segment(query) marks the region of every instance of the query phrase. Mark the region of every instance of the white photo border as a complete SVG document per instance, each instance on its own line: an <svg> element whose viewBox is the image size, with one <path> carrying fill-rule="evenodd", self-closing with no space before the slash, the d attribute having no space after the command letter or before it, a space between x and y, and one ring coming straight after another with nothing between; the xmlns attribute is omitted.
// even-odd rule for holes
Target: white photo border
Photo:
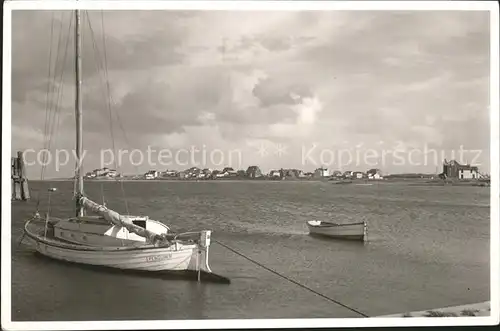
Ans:
<svg viewBox="0 0 500 331"><path fill-rule="evenodd" d="M2 221L1 260L2 271L1 282L1 319L2 327L7 330L80 330L155 329L209 329L276 328L369 327L412 326L494 325L499 323L499 284L495 280L499 280L499 238L500 234L499 219L499 149L499 24L498 3L494 1L299 1L125 1L102 1L98 0L80 1L69 0L57 1L46 0L42 1L4 1L3 56L2 166L2 204L1 217ZM11 95L11 35L13 10L75 10L73 9L92 10L162 10L170 9L213 10L217 9L230 10L444 10L490 11L490 118L491 132L490 151L491 169L490 220L491 227L490 248L490 296L491 314L487 317L400 318L396 317L364 318L266 319L190 320L124 321L15 322L11 320L11 193L10 175L11 138L11 98L7 97Z"/></svg>

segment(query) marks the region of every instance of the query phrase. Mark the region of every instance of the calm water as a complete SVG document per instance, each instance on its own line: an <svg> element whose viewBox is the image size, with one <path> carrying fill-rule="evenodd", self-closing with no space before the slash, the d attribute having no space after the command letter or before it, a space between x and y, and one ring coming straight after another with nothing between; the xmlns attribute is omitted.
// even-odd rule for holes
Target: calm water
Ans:
<svg viewBox="0 0 500 331"><path fill-rule="evenodd" d="M123 182L130 214L148 214L153 219L162 220L177 231L207 228L213 230L213 240L218 240L269 267L370 316L464 304L489 300L489 189L477 187L428 187L397 184L380 184L371 186L335 185L325 182L211 182ZM152 279L85 269L44 259L33 254L29 246L17 246L16 241L22 233L23 217L33 213L36 201L12 203L12 320L99 320L132 319L274 318L357 317L355 313L336 305L261 268L215 243L211 245L210 264L213 271L231 278L232 284L197 283L192 281ZM341 242L309 237L304 221L311 219L343 221L364 220L368 222L369 243ZM124 213L125 207L119 183L86 183L86 193L99 202L103 193L109 207ZM56 182L49 185L59 189L52 196L54 216L72 213L71 191L74 185L70 182ZM50 183L30 182L34 198L38 189L45 191Z"/></svg>

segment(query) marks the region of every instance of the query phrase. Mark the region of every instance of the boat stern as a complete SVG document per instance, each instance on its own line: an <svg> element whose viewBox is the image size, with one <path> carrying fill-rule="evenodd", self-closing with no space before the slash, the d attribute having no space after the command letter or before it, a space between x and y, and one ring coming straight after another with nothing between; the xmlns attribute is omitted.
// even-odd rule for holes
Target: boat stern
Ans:
<svg viewBox="0 0 500 331"><path fill-rule="evenodd" d="M195 248L193 248L193 253L188 269L198 272L203 271L203 272L212 273L212 271L209 266L208 257L209 253L209 249L211 242L211 230L204 230L200 231L198 240Z"/></svg>
<svg viewBox="0 0 500 331"><path fill-rule="evenodd" d="M200 236L200 240L198 254L200 255L201 261L200 269L207 272L212 272L209 266L208 260L209 248L209 247L211 243L211 231L209 230L202 230Z"/></svg>

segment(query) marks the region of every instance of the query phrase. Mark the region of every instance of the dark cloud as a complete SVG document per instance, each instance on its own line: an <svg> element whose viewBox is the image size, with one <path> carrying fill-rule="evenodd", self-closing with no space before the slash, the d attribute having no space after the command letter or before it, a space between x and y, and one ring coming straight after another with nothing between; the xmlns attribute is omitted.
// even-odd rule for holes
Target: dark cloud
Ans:
<svg viewBox="0 0 500 331"><path fill-rule="evenodd" d="M161 66L182 63L183 55L175 49L182 44L184 29L173 23L183 17L183 13L166 13L148 12L138 15L131 11L104 12L106 38L103 44L103 26L100 12L82 12L82 64L84 78L90 78L104 72L104 67L111 71L152 69ZM73 12L63 11L52 12L48 11L14 11L13 20L12 52L17 55L12 57L13 98L17 101L23 101L28 91L35 89L46 89L45 82L48 78L49 64L49 54L52 59L51 77L59 77L62 71L64 81L69 82L74 79L74 33L70 27L75 25ZM146 34L132 34L123 36L119 26L125 24L126 29L135 24L144 23L144 19L149 19L157 23L154 28ZM121 22L118 27L112 22ZM28 44L30 51L26 52Z"/></svg>
<svg viewBox="0 0 500 331"><path fill-rule="evenodd" d="M418 75L434 75L437 70L455 70L460 66L471 66L471 51L484 61L488 61L489 55L489 12L428 12L422 13L403 11L397 12L357 12L354 19L360 23L353 26L351 21L346 22L341 35L337 35L334 41L304 48L297 54L298 58L339 74L370 73L384 79L389 77L399 81L419 79ZM390 65L383 61L393 58L397 60L397 66ZM413 75L402 72L407 69L411 70ZM440 62L440 68L436 68L435 62Z"/></svg>
<svg viewBox="0 0 500 331"><path fill-rule="evenodd" d="M259 82L253 90L253 93L260 101L261 106L266 107L278 104L295 104L300 103L303 98L312 96L312 92L310 88L295 81L289 81L285 80L281 77L270 77Z"/></svg>
<svg viewBox="0 0 500 331"><path fill-rule="evenodd" d="M278 38L267 37L269 38L265 38L261 39L261 44L267 49L271 51L284 51L289 49L293 46L293 42L290 38L276 37Z"/></svg>

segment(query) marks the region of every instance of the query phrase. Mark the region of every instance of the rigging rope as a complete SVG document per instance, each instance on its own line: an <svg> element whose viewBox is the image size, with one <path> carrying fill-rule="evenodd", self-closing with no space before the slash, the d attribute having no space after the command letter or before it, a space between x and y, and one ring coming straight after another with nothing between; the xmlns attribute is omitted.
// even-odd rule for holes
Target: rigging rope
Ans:
<svg viewBox="0 0 500 331"><path fill-rule="evenodd" d="M130 141L123 126L121 119L118 112L115 111L114 114L116 117L118 123L123 134L126 143L128 147L131 147ZM98 61L100 61L100 57L98 48L95 46L96 56ZM91 31L91 35L93 38L93 29L91 24L90 19L88 19L89 27ZM109 99L114 105L115 103L111 94L109 94ZM134 167L138 170L137 166L135 164ZM107 67L105 69L107 72ZM95 40L94 39L94 43L95 45Z"/></svg>
<svg viewBox="0 0 500 331"><path fill-rule="evenodd" d="M104 15L102 10L101 12L101 25L103 46L104 60L104 71L106 84L106 88L108 95L108 103L109 119L110 129L114 153L116 154L115 143L113 132L113 118L112 113L113 115L111 104L111 94L109 81L108 74L107 59L106 44L106 40L104 20ZM123 181L120 181L120 185L125 204L125 209L128 215L130 214L128 208L128 204L124 188ZM116 157L114 159L115 163L115 167L118 171Z"/></svg>
<svg viewBox="0 0 500 331"><path fill-rule="evenodd" d="M46 136L48 123L49 105L50 105L49 98L51 86L52 58L52 46L53 42L54 22L54 12L52 12L51 17L51 30L50 34L49 55L49 62L47 78L47 86L46 97L45 114L44 137ZM39 209L40 203L40 191L37 192L37 198L36 211L40 210ZM44 174L44 168L43 164L40 171L40 179L43 180ZM45 141L45 137L43 146L44 148Z"/></svg>
<svg viewBox="0 0 500 331"><path fill-rule="evenodd" d="M45 114L44 135L43 149L47 152L43 156L43 162L41 166L41 172L40 177L42 181L44 179L47 165L47 158L56 132L60 122L59 112L60 114L60 103L62 98L64 66L66 60L69 42L69 38L72 22L72 18L71 16L66 39L66 43L64 52L63 63L58 74L58 62L63 35L63 14L61 12L59 32L54 68L52 68L52 47L54 31L54 14L51 18L51 32L49 50L49 61L46 102ZM37 201L36 210L39 211L40 201L40 191L37 192ZM59 73L59 84L54 84L58 75ZM54 97L55 99L55 106L54 103Z"/></svg>
<svg viewBox="0 0 500 331"><path fill-rule="evenodd" d="M239 252L227 245L217 240L212 240L216 243L238 255L244 258L262 268L267 270L276 275L290 282L311 292L327 300L343 307L364 317L369 317L369 316L336 300L329 297L306 286L286 276L285 276L274 270L269 268L262 264Z"/></svg>
<svg viewBox="0 0 500 331"><path fill-rule="evenodd" d="M116 150L113 123L113 112L112 103L114 103L111 93L110 88L107 61L107 57L105 37L105 30L103 13L101 10L101 27L102 33L103 55L103 61L101 58L97 44L97 43L94 37L94 30L89 16L87 13L87 23L88 23L94 51L95 58L98 71L105 72L99 76L107 88L102 91L104 99L107 101L107 105L109 116L110 134L112 142L113 151L116 155ZM125 192L123 181L119 180L122 195L124 197L125 209L128 215L129 214L128 201ZM130 144L120 119L118 113L114 112L124 136L126 144L130 149ZM118 171L119 167L115 156L114 161L115 167ZM136 169L137 171L137 166L135 165Z"/></svg>
<svg viewBox="0 0 500 331"><path fill-rule="evenodd" d="M60 118L62 98L64 93L64 77L65 67L68 51L69 46L70 34L73 18L71 15L70 19L66 40L62 63L60 69L58 89L56 97L56 101L54 107L53 115L51 123L52 123L52 127L49 127L49 138L47 150L50 150L53 141L57 140L57 130L59 126L60 122Z"/></svg>
<svg viewBox="0 0 500 331"><path fill-rule="evenodd" d="M62 21L63 19L61 14L61 26L57 49L55 65L54 71L54 75L51 81L53 85L51 96L52 100L50 100L49 116L47 124L47 130L45 133L48 137L46 143L46 149L50 150L52 142L55 124L55 120L58 114L59 107L58 106L59 101L61 98L61 93L64 70L64 65L67 53L69 42L69 38L71 26L71 19L66 38L66 42L64 52L63 63L60 67L60 73L58 73L58 69L57 65L62 45L61 41L62 35ZM57 75L59 78L59 84L56 84Z"/></svg>

